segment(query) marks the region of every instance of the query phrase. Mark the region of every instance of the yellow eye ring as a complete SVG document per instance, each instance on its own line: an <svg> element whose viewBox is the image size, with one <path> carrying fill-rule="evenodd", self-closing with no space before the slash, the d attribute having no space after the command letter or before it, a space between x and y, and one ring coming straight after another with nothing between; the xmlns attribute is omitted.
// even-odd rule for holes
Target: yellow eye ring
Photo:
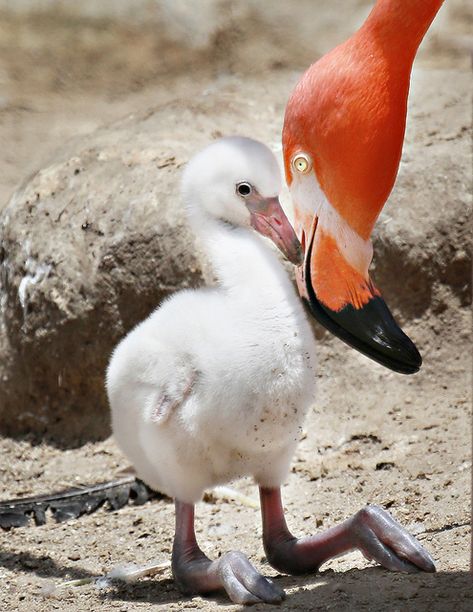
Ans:
<svg viewBox="0 0 473 612"><path fill-rule="evenodd" d="M292 161L292 165L295 171L301 174L306 174L311 171L312 167L312 162L311 158L308 154L304 153L298 153L293 157Z"/></svg>

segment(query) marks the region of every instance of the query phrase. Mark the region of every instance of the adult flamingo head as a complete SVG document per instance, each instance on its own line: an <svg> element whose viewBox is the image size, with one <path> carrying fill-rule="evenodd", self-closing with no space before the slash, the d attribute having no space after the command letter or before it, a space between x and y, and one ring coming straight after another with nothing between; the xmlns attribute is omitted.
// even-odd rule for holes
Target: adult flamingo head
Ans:
<svg viewBox="0 0 473 612"><path fill-rule="evenodd" d="M370 237L374 224L394 184L401 156L405 127L411 67L419 44L443 0L379 0L366 21L357 33L311 66L296 86L287 105L283 131L283 146L286 177L294 204L296 229L305 252L305 262L298 274L299 291L308 302L315 317L333 333L352 346L383 365L402 373L415 373L423 363L417 348L396 323L368 272L372 256Z"/></svg>

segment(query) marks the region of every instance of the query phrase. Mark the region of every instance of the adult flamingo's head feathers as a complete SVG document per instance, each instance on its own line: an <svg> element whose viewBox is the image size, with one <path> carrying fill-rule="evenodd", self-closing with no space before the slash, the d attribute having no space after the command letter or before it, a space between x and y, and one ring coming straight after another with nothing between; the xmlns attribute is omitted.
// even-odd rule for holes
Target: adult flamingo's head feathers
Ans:
<svg viewBox="0 0 473 612"><path fill-rule="evenodd" d="M399 166L404 136L411 67L419 45L443 0L379 0L363 25L349 40L334 49L311 66L298 83L287 105L283 133L283 150L286 176L294 203L296 229L305 251L305 263L298 276L299 291L308 301L315 317L331 331L358 350L382 364L402 373L415 373L421 365L421 356L412 342L397 325L368 273L372 255L370 236L377 218L393 187Z"/></svg>

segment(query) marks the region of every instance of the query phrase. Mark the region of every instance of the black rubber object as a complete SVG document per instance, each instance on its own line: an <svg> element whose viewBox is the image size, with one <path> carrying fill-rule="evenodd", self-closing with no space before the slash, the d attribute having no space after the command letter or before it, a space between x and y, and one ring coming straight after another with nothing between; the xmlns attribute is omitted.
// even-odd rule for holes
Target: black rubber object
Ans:
<svg viewBox="0 0 473 612"><path fill-rule="evenodd" d="M141 481L133 476L128 476L109 482L96 484L91 486L71 489L51 494L22 498L13 499L0 502L0 528L6 530L27 525L32 517L36 525L44 525L47 519L46 511L50 511L56 522L62 522L77 518L84 514L89 514L105 504L111 510L116 510L131 502L135 505L141 505L148 501L162 496L151 489Z"/></svg>

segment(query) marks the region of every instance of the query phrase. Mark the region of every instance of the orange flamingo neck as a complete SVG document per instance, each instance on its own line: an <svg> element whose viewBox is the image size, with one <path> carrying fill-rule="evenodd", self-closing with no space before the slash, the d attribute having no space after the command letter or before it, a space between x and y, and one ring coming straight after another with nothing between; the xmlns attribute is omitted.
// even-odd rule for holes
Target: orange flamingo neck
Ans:
<svg viewBox="0 0 473 612"><path fill-rule="evenodd" d="M444 0L378 0L359 32L358 36L374 39L384 48L385 52L393 61L398 62L403 59L412 64L419 45L442 4Z"/></svg>
<svg viewBox="0 0 473 612"><path fill-rule="evenodd" d="M292 181L291 156L299 150L309 153L313 159L314 172L321 188L330 203L344 219L364 240L368 239L378 216L394 184L401 156L404 135L411 68L417 49L431 22L442 4L442 0L378 0L363 26L349 39L331 51L310 67L296 87L287 105L283 135L286 175L290 185Z"/></svg>

